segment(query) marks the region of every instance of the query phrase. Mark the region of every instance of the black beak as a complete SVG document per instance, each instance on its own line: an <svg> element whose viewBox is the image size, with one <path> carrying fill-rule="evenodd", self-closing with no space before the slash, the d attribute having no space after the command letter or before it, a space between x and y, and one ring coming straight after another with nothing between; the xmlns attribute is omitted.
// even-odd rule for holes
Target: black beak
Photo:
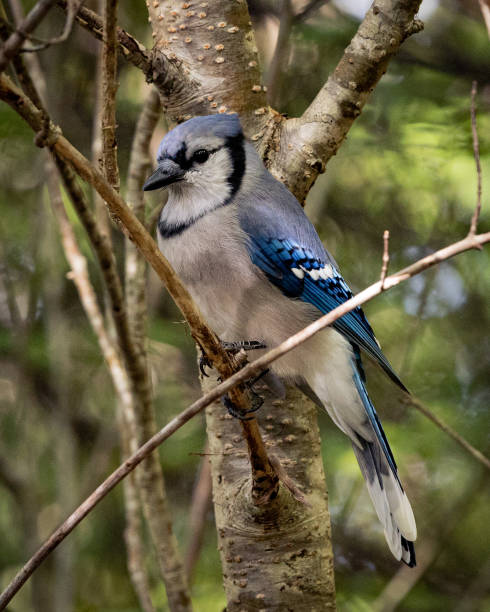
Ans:
<svg viewBox="0 0 490 612"><path fill-rule="evenodd" d="M149 191L165 187L177 181L183 180L184 172L177 163L169 159L165 159L160 164L153 174L147 179L143 186L143 191Z"/></svg>

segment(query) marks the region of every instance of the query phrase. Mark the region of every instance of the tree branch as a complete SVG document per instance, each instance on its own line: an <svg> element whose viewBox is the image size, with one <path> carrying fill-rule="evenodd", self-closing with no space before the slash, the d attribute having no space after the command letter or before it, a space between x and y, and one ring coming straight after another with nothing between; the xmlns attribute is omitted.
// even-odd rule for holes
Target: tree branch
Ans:
<svg viewBox="0 0 490 612"><path fill-rule="evenodd" d="M4 71L7 65L19 51L23 43L29 35L39 24L56 2L56 0L40 0L31 10L22 22L18 25L13 33L5 42L0 49L0 72Z"/></svg>
<svg viewBox="0 0 490 612"><path fill-rule="evenodd" d="M147 82L154 83L161 95L167 98L175 92L188 92L190 96L196 91L198 83L188 76L187 71L183 69L182 62L176 58L175 54L166 54L155 47L150 53L137 39L120 27L116 27L116 33L120 52L125 59L143 72ZM81 7L77 16L78 23L102 42L104 28L101 16L87 8ZM66 0L57 0L58 5L66 11L68 4Z"/></svg>
<svg viewBox="0 0 490 612"><path fill-rule="evenodd" d="M358 117L375 86L386 70L389 62L408 36L421 30L423 24L414 18L418 10L421 0L376 0L367 13L356 34L345 51L334 71L301 118L290 119L279 124L272 140L278 150L270 155L270 171L284 182L302 203L319 174L324 171L326 163L337 151L354 121Z"/></svg>
<svg viewBox="0 0 490 612"><path fill-rule="evenodd" d="M476 104L477 82L473 80L471 92L471 109L470 107L473 149L477 174L477 190L476 207L471 222L469 235L475 235L481 210L482 184L481 170L479 150L479 143L476 120Z"/></svg>
<svg viewBox="0 0 490 612"><path fill-rule="evenodd" d="M103 104L101 120L102 146L102 166L107 179L113 188L118 191L120 186L117 156L116 127L116 103L117 81L117 42L116 38L117 16L117 8L118 0L105 0L103 45L102 50L102 94Z"/></svg>
<svg viewBox="0 0 490 612"><path fill-rule="evenodd" d="M143 503L143 508L150 530L162 576L166 586L168 603L172 612L191 610L186 576L172 526L172 516L167 496L163 473L158 456L153 453L136 473L138 487ZM140 221L144 221L144 203L142 186L149 169L149 143L158 119L160 107L158 95L155 89L151 88L143 107L135 129L128 173L128 191L130 206ZM151 386L145 342L146 302L146 262L131 242L126 240L125 278L126 282L126 310L132 339L140 360L144 365L146 385L149 390ZM157 428L153 403L136 396L131 415L132 425L130 432L131 449L133 450L155 434Z"/></svg>
<svg viewBox="0 0 490 612"><path fill-rule="evenodd" d="M382 292L381 282L378 281L317 320L256 360L250 363L200 398L171 421L134 453L105 480L61 525L24 566L0 596L0 611L4 608L40 564L102 499L149 454L200 411L236 386L244 382L299 345L355 308L369 301ZM385 279L385 291L430 268L459 254L490 242L490 232L467 237L419 260Z"/></svg>

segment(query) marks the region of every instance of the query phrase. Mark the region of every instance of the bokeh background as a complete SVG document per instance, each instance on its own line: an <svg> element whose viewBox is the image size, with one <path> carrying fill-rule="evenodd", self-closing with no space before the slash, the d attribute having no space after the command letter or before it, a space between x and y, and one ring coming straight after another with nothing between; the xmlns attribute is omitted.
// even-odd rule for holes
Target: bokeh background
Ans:
<svg viewBox="0 0 490 612"><path fill-rule="evenodd" d="M58 238L44 183L42 152L33 145L33 134L5 104L0 104L0 583L5 584L33 550L120 460L112 384L71 280ZM311 192L305 208L355 291L380 278L383 230L390 229L391 271L466 235L475 203L476 181L469 112L471 81L478 80L478 121L484 192L480 230L489 231L490 153L490 53L488 37L477 1L423 0L421 14L426 29L403 45L345 142ZM490 610L489 504L488 471L412 406L403 403L390 382L373 367L368 367L370 389L391 443L419 525L419 567L409 575L390 557L349 444L324 413L319 415L332 518L339 608L346 611L381 610L468 612ZM460 255L366 304L365 310L390 361L415 396L480 451L489 452L490 356L490 249ZM110 494L36 574L37 611L130 611L138 609L126 569L123 499L120 486ZM278 110L291 116L302 113L335 65L370 3L351 0L326 3L293 27L277 85ZM68 41L38 54L47 80L48 108L69 139L88 157L91 151L98 42L76 25ZM199 395L194 347L179 314L157 280L150 273L148 332L158 423L163 424ZM197 416L159 449L179 542L184 552L189 540L189 506L205 440L204 420ZM134 126L148 87L139 72L121 61L117 102L119 156L123 193ZM211 506L207 515L203 547L193 575L193 598L197 612L214 612L225 607ZM282 2L249 1L265 70L271 62ZM151 47L146 8L142 2L120 2L120 24ZM100 276L86 238L67 202L100 296ZM147 558L155 602L165 611L165 596L152 557ZM39 31L49 36L62 28L63 14L54 10ZM28 584L10 606L13 612L33 609ZM69 589L71 610L59 608L58 590ZM118 256L122 254L123 240L113 233ZM161 121L154 139L154 149L165 130ZM148 199L149 215L160 204L156 198ZM26 11L35 3L24 1Z"/></svg>

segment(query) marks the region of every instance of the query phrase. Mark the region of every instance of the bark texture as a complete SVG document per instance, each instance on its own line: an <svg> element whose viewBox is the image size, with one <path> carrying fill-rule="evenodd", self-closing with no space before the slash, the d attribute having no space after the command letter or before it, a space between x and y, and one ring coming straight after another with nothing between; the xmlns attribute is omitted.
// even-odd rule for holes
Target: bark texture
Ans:
<svg viewBox="0 0 490 612"><path fill-rule="evenodd" d="M273 111L267 107L266 94L258 61L258 54L246 0L195 2L176 2L172 0L156 0L147 3L155 45L153 49L153 79L162 96L162 102L171 121L179 122L197 115L230 112L239 112L246 132L257 140L264 131Z"/></svg>
<svg viewBox="0 0 490 612"><path fill-rule="evenodd" d="M281 487L277 498L264 505L256 505L251 495L250 469L246 446L241 435L240 423L228 415L219 401L208 408L206 414L213 482L213 497L226 596L228 602L227 611L254 610L307 612L336 610L330 520L315 407L297 390L289 389L285 401L275 400L263 386L259 391L267 399L259 413L258 420L270 453L279 459L288 476L300 485L308 504L298 502L285 487Z"/></svg>

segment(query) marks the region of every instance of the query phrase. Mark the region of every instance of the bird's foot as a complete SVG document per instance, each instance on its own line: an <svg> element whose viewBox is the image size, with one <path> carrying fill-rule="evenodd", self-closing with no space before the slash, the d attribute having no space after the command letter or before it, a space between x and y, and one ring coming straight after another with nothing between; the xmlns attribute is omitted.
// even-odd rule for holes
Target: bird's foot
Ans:
<svg viewBox="0 0 490 612"><path fill-rule="evenodd" d="M264 343L256 340L250 340L248 341L237 341L233 342L221 341L221 344L224 350L234 355L238 353L242 350L246 351L253 350L263 349L267 348ZM209 377L204 368L212 368L212 364L201 348L201 355L199 361L199 369L202 375L202 376Z"/></svg>
<svg viewBox="0 0 490 612"><path fill-rule="evenodd" d="M249 410L245 411L240 410L231 400L227 394L223 396L222 401L228 412L233 417L242 420L251 420L254 416L246 416L260 409L265 400L253 389L253 385L270 371L267 369L262 372L253 379L244 383L250 399L251 408Z"/></svg>
<svg viewBox="0 0 490 612"><path fill-rule="evenodd" d="M238 353L242 349L245 351L263 349L267 348L263 342L255 340L244 340L242 341L235 341L231 342L225 341L221 341L222 348L228 352L234 354Z"/></svg>

